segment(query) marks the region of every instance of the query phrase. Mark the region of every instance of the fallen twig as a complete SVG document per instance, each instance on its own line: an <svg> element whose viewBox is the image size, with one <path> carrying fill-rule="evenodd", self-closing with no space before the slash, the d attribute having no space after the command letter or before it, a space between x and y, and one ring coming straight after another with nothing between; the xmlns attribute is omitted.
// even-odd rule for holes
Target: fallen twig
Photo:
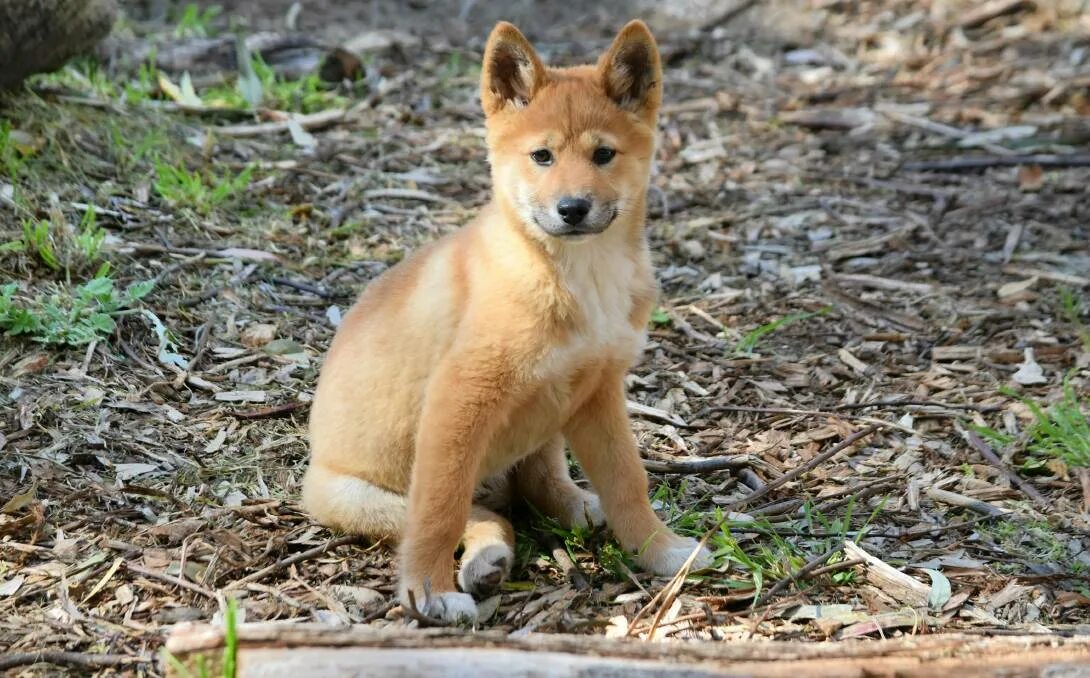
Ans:
<svg viewBox="0 0 1090 678"><path fill-rule="evenodd" d="M1039 491L1013 471L975 431L967 430L966 435L969 442L983 457L1029 497L1041 508L1047 510L1051 508L1048 501Z"/></svg>
<svg viewBox="0 0 1090 678"><path fill-rule="evenodd" d="M752 463L752 458L749 454L675 460L671 461L643 460L644 468L653 473L676 474L693 474L708 473L744 467Z"/></svg>
<svg viewBox="0 0 1090 678"><path fill-rule="evenodd" d="M139 656L112 654L98 654L86 652L57 651L52 650L38 650L38 651L15 653L0 657L0 671L6 671L14 668L42 663L46 663L61 666L77 667L85 669L130 666L138 664L149 664L154 660L149 656Z"/></svg>
<svg viewBox="0 0 1090 678"><path fill-rule="evenodd" d="M1057 168L1090 166L1090 155L1084 154L1071 154L1067 155L1028 155L1006 156L976 156L951 158L942 160L909 162L900 167L905 171L965 171L998 167L1003 167L1027 165L1038 165L1042 167L1052 167Z"/></svg>
<svg viewBox="0 0 1090 678"><path fill-rule="evenodd" d="M201 595L211 600L216 600L216 594L212 591L198 584L165 573L147 569L125 562L124 567L128 570L137 575L167 583Z"/></svg>
<svg viewBox="0 0 1090 678"><path fill-rule="evenodd" d="M557 537L550 535L547 541L547 545L553 558L575 590L582 591L588 589L590 585L584 573L575 561L571 558L566 549Z"/></svg>
<svg viewBox="0 0 1090 678"><path fill-rule="evenodd" d="M263 123L215 127L211 128L215 133L224 136L239 138L258 136L288 131L291 123L295 122L301 128L305 130L318 129L342 120L346 114L346 109L331 109L311 114L293 116L289 119Z"/></svg>
<svg viewBox="0 0 1090 678"><path fill-rule="evenodd" d="M1012 512L1008 509L1005 509L986 502L953 492L932 487L927 489L926 492L932 499L955 506L969 509L992 517L1003 516Z"/></svg>
<svg viewBox="0 0 1090 678"><path fill-rule="evenodd" d="M329 541L324 544L284 558L260 570L228 584L222 589L231 590L252 582L259 581L294 564L305 561L323 554L332 549L345 545L356 543L362 539L359 535L346 535Z"/></svg>
<svg viewBox="0 0 1090 678"><path fill-rule="evenodd" d="M241 419L260 419L273 418L290 414L298 410L308 408L311 403L300 401L293 401L285 403L251 410L241 411L237 411L230 413L234 416Z"/></svg>

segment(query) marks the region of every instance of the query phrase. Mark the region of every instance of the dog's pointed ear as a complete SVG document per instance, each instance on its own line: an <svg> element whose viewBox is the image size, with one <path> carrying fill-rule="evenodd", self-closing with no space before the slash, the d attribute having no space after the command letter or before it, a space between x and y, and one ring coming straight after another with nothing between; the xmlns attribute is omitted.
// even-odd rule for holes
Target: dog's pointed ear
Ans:
<svg viewBox="0 0 1090 678"><path fill-rule="evenodd" d="M632 20L620 31L610 48L600 59L599 68L606 94L621 108L652 121L662 101L662 66L657 44L645 23L639 20Z"/></svg>
<svg viewBox="0 0 1090 678"><path fill-rule="evenodd" d="M485 46L481 82L481 100L486 115L491 115L512 104L517 107L525 106L545 82L546 76L545 68L529 42L515 26L506 22L499 22L493 30Z"/></svg>

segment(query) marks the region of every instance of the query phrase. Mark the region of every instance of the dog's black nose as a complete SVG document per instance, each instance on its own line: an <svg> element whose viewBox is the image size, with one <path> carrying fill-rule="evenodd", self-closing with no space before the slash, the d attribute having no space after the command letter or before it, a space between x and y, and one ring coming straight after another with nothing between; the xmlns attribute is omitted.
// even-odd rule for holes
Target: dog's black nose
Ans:
<svg viewBox="0 0 1090 678"><path fill-rule="evenodd" d="M557 205L557 212L566 224L574 226L582 223L589 212L592 205L590 201L582 198L566 197L560 200Z"/></svg>

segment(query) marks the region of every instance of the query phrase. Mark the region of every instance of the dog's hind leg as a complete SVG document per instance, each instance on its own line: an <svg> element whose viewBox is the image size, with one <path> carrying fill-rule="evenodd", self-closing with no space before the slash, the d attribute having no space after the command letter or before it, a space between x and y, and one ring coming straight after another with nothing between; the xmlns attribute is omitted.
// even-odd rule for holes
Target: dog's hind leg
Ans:
<svg viewBox="0 0 1090 678"><path fill-rule="evenodd" d="M559 435L519 463L514 472L518 490L522 497L544 514L554 518L567 528L606 524L599 498L595 493L582 489L573 481L568 470L563 437Z"/></svg>

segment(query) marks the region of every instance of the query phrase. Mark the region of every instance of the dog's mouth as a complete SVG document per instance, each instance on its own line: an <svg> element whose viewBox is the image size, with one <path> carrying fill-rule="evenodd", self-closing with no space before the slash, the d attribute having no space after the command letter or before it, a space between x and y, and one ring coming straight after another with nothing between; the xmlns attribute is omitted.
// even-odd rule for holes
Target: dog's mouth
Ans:
<svg viewBox="0 0 1090 678"><path fill-rule="evenodd" d="M535 212L533 216L534 224L544 232L550 236L570 242L581 242L608 229L616 219L619 213L616 206L611 206L605 218L600 218L573 225L564 222L547 215L543 215Z"/></svg>

